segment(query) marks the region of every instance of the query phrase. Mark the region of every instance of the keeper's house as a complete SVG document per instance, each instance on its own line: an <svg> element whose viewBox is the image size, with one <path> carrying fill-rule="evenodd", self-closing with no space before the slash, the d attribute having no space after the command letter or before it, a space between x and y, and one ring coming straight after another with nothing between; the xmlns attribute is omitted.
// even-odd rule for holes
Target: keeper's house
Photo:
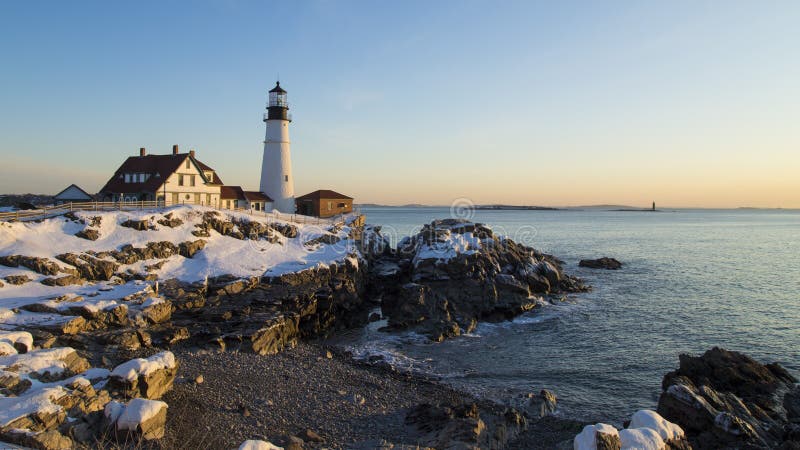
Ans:
<svg viewBox="0 0 800 450"><path fill-rule="evenodd" d="M196 159L194 150L187 153L180 153L178 146L174 144L172 154L160 155L147 155L145 148L140 148L140 154L126 159L98 194L98 198L104 201L123 201L127 202L146 201L162 201L166 200L166 204L191 204L217 206L220 198L220 187L224 184L214 170Z"/></svg>
<svg viewBox="0 0 800 450"><path fill-rule="evenodd" d="M295 198L297 214L325 218L341 214L350 213L353 211L353 198L331 190L318 190L311 193Z"/></svg>

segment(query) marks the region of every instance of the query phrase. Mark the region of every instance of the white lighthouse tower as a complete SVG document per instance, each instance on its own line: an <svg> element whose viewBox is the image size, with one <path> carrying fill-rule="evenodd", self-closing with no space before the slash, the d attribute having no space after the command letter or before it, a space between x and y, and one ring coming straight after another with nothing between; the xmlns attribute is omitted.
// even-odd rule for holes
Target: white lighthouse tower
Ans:
<svg viewBox="0 0 800 450"><path fill-rule="evenodd" d="M275 87L269 91L268 107L263 119L266 124L266 134L264 144L260 190L274 200L273 207L281 212L290 214L295 212L295 203L290 150L289 127L292 118L288 112L287 92L277 82Z"/></svg>

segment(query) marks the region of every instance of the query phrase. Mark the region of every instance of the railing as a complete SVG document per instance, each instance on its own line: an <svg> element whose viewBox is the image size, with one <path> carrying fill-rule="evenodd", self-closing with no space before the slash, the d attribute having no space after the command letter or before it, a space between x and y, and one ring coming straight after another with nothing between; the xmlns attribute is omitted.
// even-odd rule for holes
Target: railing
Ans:
<svg viewBox="0 0 800 450"><path fill-rule="evenodd" d="M40 220L61 215L75 211L122 211L153 209L159 209L183 204L183 203L165 205L163 201L95 202L66 203L54 206L46 206L40 209L32 210L22 210L10 212L0 212L0 221L27 221ZM359 214L358 212L341 214L330 218L323 218L293 214L288 214L272 211L257 211L253 209L237 208L226 208L209 205L200 205L210 207L221 211L225 210L246 213L250 215L257 216L301 224L328 225L344 225L348 217Z"/></svg>

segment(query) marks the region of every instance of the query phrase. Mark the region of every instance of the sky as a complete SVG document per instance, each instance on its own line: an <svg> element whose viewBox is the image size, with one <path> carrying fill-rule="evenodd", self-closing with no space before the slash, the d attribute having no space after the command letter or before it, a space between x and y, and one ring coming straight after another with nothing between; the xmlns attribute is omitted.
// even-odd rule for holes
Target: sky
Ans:
<svg viewBox="0 0 800 450"><path fill-rule="evenodd" d="M460 198L474 202L549 206L604 204L650 205L651 201L675 207L800 207L800 2L705 1L631 2L443 1L366 2L332 1L210 1L64 2L0 1L0 193L56 193L73 182L93 193L99 190L123 160L145 146L149 153L169 153L173 144L196 151L199 159L216 169L225 182L256 190L259 184L267 93L279 78L290 99L293 170L297 195L324 188L350 194L359 203L447 205Z"/></svg>

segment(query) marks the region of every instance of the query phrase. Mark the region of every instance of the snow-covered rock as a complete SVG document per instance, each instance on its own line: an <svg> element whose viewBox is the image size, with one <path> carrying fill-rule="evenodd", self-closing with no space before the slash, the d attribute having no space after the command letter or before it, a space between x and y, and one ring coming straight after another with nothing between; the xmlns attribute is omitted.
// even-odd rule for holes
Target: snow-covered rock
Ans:
<svg viewBox="0 0 800 450"><path fill-rule="evenodd" d="M656 412L651 410L640 410L633 414L629 428L648 428L656 431L663 440L676 439L684 437L684 431L680 426L668 421Z"/></svg>
<svg viewBox="0 0 800 450"><path fill-rule="evenodd" d="M573 445L574 450L601 450L614 448L613 443L619 442L619 433L617 429L609 424L598 423L597 424L585 426L581 432L574 438ZM603 445L607 443L608 445Z"/></svg>
<svg viewBox="0 0 800 450"><path fill-rule="evenodd" d="M665 444L658 432L649 428L627 428L619 431L621 449L628 450L665 450Z"/></svg>
<svg viewBox="0 0 800 450"><path fill-rule="evenodd" d="M283 450L283 447L279 447L269 442L261 440L247 440L242 443L238 448L238 450Z"/></svg>
<svg viewBox="0 0 800 450"><path fill-rule="evenodd" d="M574 438L574 450L599 450L615 448L621 448L621 450L663 450L667 448L667 442L677 443L684 439L684 432L679 426L666 420L657 413L650 410L642 410L635 412L627 429L618 430L613 426L605 424L588 425Z"/></svg>
<svg viewBox="0 0 800 450"><path fill-rule="evenodd" d="M135 398L126 405L116 402L110 402L105 408L104 413L108 421L113 424L118 432L124 432L133 433L144 439L160 439L164 434L164 430L168 405L162 401L151 400L139 398Z"/></svg>
<svg viewBox="0 0 800 450"><path fill-rule="evenodd" d="M108 385L109 390L120 392L129 397L143 397L149 399L158 399L171 388L177 371L177 364L173 352L165 351L147 358L139 358L123 363L112 370Z"/></svg>
<svg viewBox="0 0 800 450"><path fill-rule="evenodd" d="M0 331L0 344L5 343L12 346L16 351L16 353L26 353L33 349L33 338L31 333L23 331Z"/></svg>

